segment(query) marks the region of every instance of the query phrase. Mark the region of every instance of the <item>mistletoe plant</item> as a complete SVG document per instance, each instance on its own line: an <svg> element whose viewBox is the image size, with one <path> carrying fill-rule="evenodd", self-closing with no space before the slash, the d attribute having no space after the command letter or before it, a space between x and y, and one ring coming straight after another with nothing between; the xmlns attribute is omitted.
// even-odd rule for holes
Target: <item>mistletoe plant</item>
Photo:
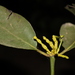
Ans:
<svg viewBox="0 0 75 75"><path fill-rule="evenodd" d="M34 50L45 56L50 58L50 67L51 69L50 74L53 75L54 75L54 70L55 60L55 56L56 54L59 58L60 57L64 58L69 59L69 57L63 54L70 50L74 48L75 48L75 25L71 23L66 23L61 26L60 31L60 36L53 35L52 38L53 41L51 41L47 38L44 36L43 35L43 40L47 41L45 42L48 43L51 48L51 50L49 50L47 46L43 43L42 42L40 39L38 39L34 31L34 30L31 25L25 18L20 15L18 15L18 14L11 11L10 11L4 7L2 6L0 6L0 44L3 45L10 47L18 48L23 49L30 50ZM74 15L75 13L75 6L74 3L71 7L69 4L66 8L67 9L73 13ZM40 50L40 49L37 48L37 41L40 45L41 43L42 48L46 51L45 52ZM64 49L61 53L60 50L61 46L65 47L64 48ZM70 7L72 8L69 8Z"/></svg>

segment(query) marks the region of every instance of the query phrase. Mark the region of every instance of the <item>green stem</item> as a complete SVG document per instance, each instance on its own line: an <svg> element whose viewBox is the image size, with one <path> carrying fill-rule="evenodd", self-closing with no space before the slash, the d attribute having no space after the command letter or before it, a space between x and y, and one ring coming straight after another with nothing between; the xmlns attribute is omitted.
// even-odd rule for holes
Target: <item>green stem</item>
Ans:
<svg viewBox="0 0 75 75"><path fill-rule="evenodd" d="M53 56L51 57L50 58L50 70L51 68L50 74L53 75L54 75L54 71L55 63L55 57Z"/></svg>

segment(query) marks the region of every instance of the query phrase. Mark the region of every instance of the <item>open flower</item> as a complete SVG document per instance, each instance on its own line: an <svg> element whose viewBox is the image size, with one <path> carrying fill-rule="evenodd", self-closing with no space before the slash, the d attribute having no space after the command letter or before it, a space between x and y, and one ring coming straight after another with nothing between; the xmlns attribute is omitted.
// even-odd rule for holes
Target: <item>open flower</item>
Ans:
<svg viewBox="0 0 75 75"><path fill-rule="evenodd" d="M51 48L51 49L50 51L46 45L42 43L42 41L35 36L33 37L40 45L41 43L42 48L46 50L46 53L48 56L49 57L57 55L60 57L62 57L68 59L69 59L69 57L65 55L59 53L62 42L62 37L64 36L60 35L62 36L57 36L53 35L52 38L53 42L48 39L44 36L43 35L43 39L47 42L45 43L48 43ZM60 43L58 45L58 42L57 37L59 39Z"/></svg>

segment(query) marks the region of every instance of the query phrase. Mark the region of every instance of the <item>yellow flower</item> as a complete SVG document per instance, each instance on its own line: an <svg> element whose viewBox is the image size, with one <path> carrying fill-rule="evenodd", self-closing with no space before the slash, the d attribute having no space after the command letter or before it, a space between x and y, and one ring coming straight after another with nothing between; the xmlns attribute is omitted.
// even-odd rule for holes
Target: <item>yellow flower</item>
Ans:
<svg viewBox="0 0 75 75"><path fill-rule="evenodd" d="M42 41L35 36L33 37L40 45L41 43L42 48L46 50L46 53L48 56L49 57L57 55L60 57L62 57L68 59L69 59L69 57L65 55L63 55L59 53L62 42L62 37L64 36L57 36L53 35L52 38L53 42L48 39L44 36L43 35L43 39L47 42L45 43L48 43L51 48L51 49L50 51L46 45L42 43ZM61 40L60 41L60 43L58 45L58 40L57 39Z"/></svg>

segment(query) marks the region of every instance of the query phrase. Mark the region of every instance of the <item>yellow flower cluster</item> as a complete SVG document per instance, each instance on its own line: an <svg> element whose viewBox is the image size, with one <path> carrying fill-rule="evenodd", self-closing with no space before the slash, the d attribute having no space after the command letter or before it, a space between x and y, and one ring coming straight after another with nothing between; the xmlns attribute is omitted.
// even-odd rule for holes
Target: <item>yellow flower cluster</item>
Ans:
<svg viewBox="0 0 75 75"><path fill-rule="evenodd" d="M62 42L62 37L64 36L57 36L53 35L52 38L53 42L48 39L44 36L43 35L43 39L47 42L45 43L48 43L52 50L49 50L47 46L46 45L42 43L42 41L35 36L34 37L35 40L40 44L41 44L42 48L46 50L46 55L47 53L49 57L56 55L60 56L58 57L62 57L68 59L69 59L69 57L65 55L63 55L59 53ZM58 46L58 42L57 37L60 41L60 42Z"/></svg>

